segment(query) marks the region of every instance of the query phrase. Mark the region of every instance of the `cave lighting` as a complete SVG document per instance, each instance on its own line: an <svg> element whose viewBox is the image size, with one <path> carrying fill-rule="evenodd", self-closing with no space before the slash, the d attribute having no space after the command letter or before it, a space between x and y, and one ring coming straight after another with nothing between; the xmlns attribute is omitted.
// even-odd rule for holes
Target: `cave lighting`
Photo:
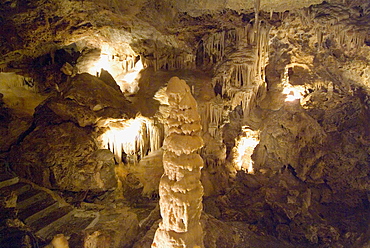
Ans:
<svg viewBox="0 0 370 248"><path fill-rule="evenodd" d="M131 83L135 80L136 80L141 70L145 69L144 68L143 64L141 60L139 60L135 65L134 69L130 72L128 73L124 76L124 80L129 83Z"/></svg>
<svg viewBox="0 0 370 248"><path fill-rule="evenodd" d="M137 92L139 89L139 85L140 73L144 68L144 66L141 59L139 59L136 63L134 67L134 68L124 75L122 79L120 79L120 77L116 80L122 92L128 92L129 94L133 94Z"/></svg>
<svg viewBox="0 0 370 248"><path fill-rule="evenodd" d="M287 95L286 96L285 102L289 102L302 99L303 95L304 95L305 89L304 87L300 85L292 86L291 84L287 83L284 85L283 94Z"/></svg>
<svg viewBox="0 0 370 248"><path fill-rule="evenodd" d="M36 107L47 98L47 95L42 95L38 93L32 78L22 76L17 74L13 72L0 72L0 93L3 94L3 100L6 106L14 110L14 111L32 116Z"/></svg>
<svg viewBox="0 0 370 248"><path fill-rule="evenodd" d="M125 119L118 119L110 120L107 124L108 129L101 137L102 143L102 147L110 150L115 156L118 162L122 162L122 158L124 153L128 155L134 156L140 149L143 150L143 148L140 143L142 143L143 136L145 131L145 118L140 116L133 119L123 120Z"/></svg>
<svg viewBox="0 0 370 248"><path fill-rule="evenodd" d="M305 65L294 63L285 66L284 74L282 80L283 91L281 92L286 96L285 101L287 102L291 102L293 101L302 99L304 95L305 89L303 85L291 85L289 81L289 69L298 66L308 69L309 68Z"/></svg>
<svg viewBox="0 0 370 248"><path fill-rule="evenodd" d="M151 119L141 116L131 119L113 119L105 120L104 126L107 130L100 136L101 148L110 150L115 156L118 163L122 163L125 155L130 160L129 163L133 162L136 163L139 158L143 158L149 151L156 151L161 147L162 137L161 131L159 127L157 127Z"/></svg>
<svg viewBox="0 0 370 248"><path fill-rule="evenodd" d="M141 58L136 54L132 51L126 51L129 53L120 55L113 48L106 44L107 45L102 45L100 55L98 59L87 62L89 63L87 71L91 75L99 77L101 73L102 69L109 72L109 73L114 79L117 84L120 88L122 92L130 95L135 94L139 90L139 86L140 72L144 69L144 65Z"/></svg>
<svg viewBox="0 0 370 248"><path fill-rule="evenodd" d="M110 70L109 61L109 54L101 54L100 57L99 61L95 64L95 66L97 73L100 73L101 69L102 69L109 71Z"/></svg>
<svg viewBox="0 0 370 248"><path fill-rule="evenodd" d="M92 65L89 71L89 74L96 76L100 76L101 70L103 69L110 72L112 71L112 69L110 65L109 58L110 55L106 53L101 53L99 60Z"/></svg>
<svg viewBox="0 0 370 248"><path fill-rule="evenodd" d="M235 168L239 171L242 170L250 174L254 173L253 165L253 161L251 157L253 153L256 146L258 145L259 141L259 131L254 131L249 128L250 127L245 126L241 128L243 132L241 136L236 140L236 144L234 148L234 158L233 160Z"/></svg>

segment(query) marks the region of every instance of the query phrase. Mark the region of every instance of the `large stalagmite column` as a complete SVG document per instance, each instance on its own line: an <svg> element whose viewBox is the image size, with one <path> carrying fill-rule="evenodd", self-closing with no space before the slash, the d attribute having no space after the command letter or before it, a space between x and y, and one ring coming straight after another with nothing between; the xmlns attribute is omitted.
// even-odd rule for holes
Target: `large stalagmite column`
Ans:
<svg viewBox="0 0 370 248"><path fill-rule="evenodd" d="M161 179L159 187L160 201L159 201L162 220L155 234L152 247L165 248L186 248L203 247L203 232L200 222L200 218L202 210L202 203L203 189L200 179L203 161L199 154L195 153L203 146L203 141L200 135L201 126L200 119L197 109L197 104L190 92L190 88L185 81L173 76L169 81L166 92L169 104L169 115L167 120L168 130L168 135L163 142L164 153L163 157L164 173Z"/></svg>

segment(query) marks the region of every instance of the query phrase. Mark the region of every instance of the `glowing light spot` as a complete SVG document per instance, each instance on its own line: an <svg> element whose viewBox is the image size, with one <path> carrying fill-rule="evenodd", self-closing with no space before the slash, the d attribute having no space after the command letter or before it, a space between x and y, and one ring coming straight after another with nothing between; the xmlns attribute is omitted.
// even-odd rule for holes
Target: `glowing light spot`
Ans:
<svg viewBox="0 0 370 248"><path fill-rule="evenodd" d="M16 74L12 72L0 72L0 93L3 94L3 99L2 99L7 107L10 108L19 113L31 115L32 116L36 107L43 101L48 97L46 95L42 95L37 92L37 88L35 87L31 78L27 78Z"/></svg>
<svg viewBox="0 0 370 248"><path fill-rule="evenodd" d="M142 61L143 60L138 60L135 65L133 69L127 73L120 76L116 80L122 92L127 92L131 94L132 94L136 93L139 89L139 85L140 73L144 68Z"/></svg>
<svg viewBox="0 0 370 248"><path fill-rule="evenodd" d="M234 148L234 158L233 160L236 170L243 170L247 172L248 173L253 174L254 172L253 165L253 161L251 157L256 146L258 145L259 141L259 131L254 131L249 128L250 127L243 127L243 133L236 141L236 145Z"/></svg>
<svg viewBox="0 0 370 248"><path fill-rule="evenodd" d="M107 54L101 54L100 59L95 65L95 69L96 68L98 73L100 73L101 69L105 69L105 70L109 71L110 67L109 59L109 55Z"/></svg>
<svg viewBox="0 0 370 248"><path fill-rule="evenodd" d="M145 68L144 67L143 64L141 60L139 60L135 65L135 66L132 72L127 73L124 77L124 80L129 83L132 83L138 76L141 70Z"/></svg>
<svg viewBox="0 0 370 248"><path fill-rule="evenodd" d="M282 81L283 90L282 93L286 95L286 97L285 101L287 102L296 100L301 99L303 98L305 90L304 86L300 85L296 85L294 86L290 84L289 79L289 68L290 68L297 64L290 64L285 67L284 75Z"/></svg>
<svg viewBox="0 0 370 248"><path fill-rule="evenodd" d="M285 84L285 89L284 87L283 94L287 95L285 101L292 101L300 99L304 96L305 88L302 86L301 85L293 86L289 84Z"/></svg>
<svg viewBox="0 0 370 248"><path fill-rule="evenodd" d="M115 155L117 162L122 163L123 159L127 159L131 162L135 163L138 159L143 157L150 151L154 151L160 148L162 140L161 130L155 126L152 120L142 116L139 116L134 119L107 119L102 125L108 129L100 136L101 148L108 149Z"/></svg>
<svg viewBox="0 0 370 248"><path fill-rule="evenodd" d="M100 56L99 60L92 64L88 72L90 74L95 76L99 76L101 72L101 69L108 70L106 71L111 71L111 66L109 60L109 54L103 53Z"/></svg>

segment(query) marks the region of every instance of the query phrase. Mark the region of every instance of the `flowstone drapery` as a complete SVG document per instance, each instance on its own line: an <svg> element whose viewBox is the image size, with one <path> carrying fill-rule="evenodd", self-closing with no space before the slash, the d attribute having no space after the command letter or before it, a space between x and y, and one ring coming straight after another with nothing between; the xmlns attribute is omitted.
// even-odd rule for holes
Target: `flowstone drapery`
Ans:
<svg viewBox="0 0 370 248"><path fill-rule="evenodd" d="M203 236L202 227L199 220L202 212L202 205L203 187L200 181L201 169L203 166L203 161L199 154L195 153L203 146L203 140L200 136L201 127L199 115L197 111L197 104L191 93L190 88L185 81L173 76L169 81L166 92L168 97L169 109L169 115L167 121L168 133L163 145L164 151L163 159L164 173L160 181L159 189L160 201L159 201L162 220L155 234L152 247L168 248L173 247L180 248L186 248L203 247Z"/></svg>

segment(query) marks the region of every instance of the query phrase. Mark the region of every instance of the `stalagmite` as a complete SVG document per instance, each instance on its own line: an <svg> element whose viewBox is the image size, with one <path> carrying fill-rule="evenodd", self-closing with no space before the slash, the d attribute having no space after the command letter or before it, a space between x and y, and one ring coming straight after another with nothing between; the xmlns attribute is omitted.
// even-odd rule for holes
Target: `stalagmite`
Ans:
<svg viewBox="0 0 370 248"><path fill-rule="evenodd" d="M203 242L203 234L202 227L199 220L202 212L202 205L203 187L200 181L201 169L203 166L203 160L197 152L203 145L203 141L200 135L201 128L199 115L197 111L197 104L190 92L190 88L185 81L173 76L169 81L166 92L168 96L169 108L169 115L167 123L168 129L168 136L165 138L163 147L164 151L163 159L164 173L160 181L159 189L160 199L160 208L162 220L155 234L152 247L167 248L186 248L204 247Z"/></svg>

